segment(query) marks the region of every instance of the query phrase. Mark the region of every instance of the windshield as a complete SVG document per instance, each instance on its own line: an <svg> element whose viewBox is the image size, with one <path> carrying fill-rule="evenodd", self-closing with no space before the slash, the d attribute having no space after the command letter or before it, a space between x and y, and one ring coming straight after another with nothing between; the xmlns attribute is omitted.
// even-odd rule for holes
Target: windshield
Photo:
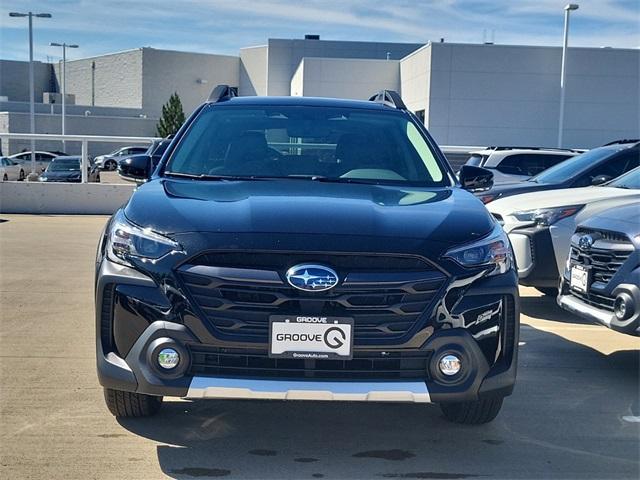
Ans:
<svg viewBox="0 0 640 480"><path fill-rule="evenodd" d="M449 181L428 144L408 116L396 111L385 112L348 108L293 106L255 106L239 107L213 106L203 110L165 167L165 174L201 176L268 177L308 178L334 181L426 185L449 185Z"/></svg>
<svg viewBox="0 0 640 480"><path fill-rule="evenodd" d="M598 148L570 158L549 168L543 172L529 179L529 181L545 184L552 184L561 183L571 179L579 175L590 168L594 166L594 163L614 154L619 151L607 148Z"/></svg>
<svg viewBox="0 0 640 480"><path fill-rule="evenodd" d="M56 159L49 164L47 171L80 171L80 159Z"/></svg>
<svg viewBox="0 0 640 480"><path fill-rule="evenodd" d="M640 189L640 167L634 169L627 173L612 181L607 183L606 186L611 187L633 189Z"/></svg>

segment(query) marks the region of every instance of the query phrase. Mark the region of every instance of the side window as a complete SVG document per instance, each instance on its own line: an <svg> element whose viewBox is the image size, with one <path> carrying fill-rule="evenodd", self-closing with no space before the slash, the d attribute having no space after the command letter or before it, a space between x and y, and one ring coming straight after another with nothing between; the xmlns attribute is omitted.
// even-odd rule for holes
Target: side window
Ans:
<svg viewBox="0 0 640 480"><path fill-rule="evenodd" d="M543 159L544 169L550 168L551 167L569 158L571 158L571 156L563 155L545 155Z"/></svg>
<svg viewBox="0 0 640 480"><path fill-rule="evenodd" d="M638 150L633 149L612 155L595 167L578 178L573 186L578 187L591 185L592 181L595 177L604 175L613 179L638 166L639 158Z"/></svg>
<svg viewBox="0 0 640 480"><path fill-rule="evenodd" d="M506 174L523 175L532 176L544 170L544 155L532 154L516 154L504 158L496 168L499 171Z"/></svg>

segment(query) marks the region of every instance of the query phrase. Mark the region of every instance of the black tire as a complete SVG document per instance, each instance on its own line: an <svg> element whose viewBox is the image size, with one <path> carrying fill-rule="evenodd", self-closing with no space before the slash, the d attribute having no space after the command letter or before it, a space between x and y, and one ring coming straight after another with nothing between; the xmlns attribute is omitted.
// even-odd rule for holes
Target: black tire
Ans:
<svg viewBox="0 0 640 480"><path fill-rule="evenodd" d="M20 170L19 176L18 179L20 181L24 181L25 179L25 175L24 170Z"/></svg>
<svg viewBox="0 0 640 480"><path fill-rule="evenodd" d="M535 287L536 289L537 290L545 295L556 297L558 294L558 288L554 287Z"/></svg>
<svg viewBox="0 0 640 480"><path fill-rule="evenodd" d="M503 401L503 397L493 397L470 402L456 403L444 403L440 404L441 409L446 419L452 422L461 424L474 425L484 424L490 422L496 418L502 406Z"/></svg>
<svg viewBox="0 0 640 480"><path fill-rule="evenodd" d="M154 396L105 388L104 393L105 401L109 410L114 416L122 418L130 418L151 416L156 414L161 408L163 396Z"/></svg>
<svg viewBox="0 0 640 480"><path fill-rule="evenodd" d="M105 169L109 171L113 171L116 170L117 166L117 162L114 160L107 160L105 163Z"/></svg>
<svg viewBox="0 0 640 480"><path fill-rule="evenodd" d="M3 181L8 181L8 175L5 173L3 177Z"/></svg>

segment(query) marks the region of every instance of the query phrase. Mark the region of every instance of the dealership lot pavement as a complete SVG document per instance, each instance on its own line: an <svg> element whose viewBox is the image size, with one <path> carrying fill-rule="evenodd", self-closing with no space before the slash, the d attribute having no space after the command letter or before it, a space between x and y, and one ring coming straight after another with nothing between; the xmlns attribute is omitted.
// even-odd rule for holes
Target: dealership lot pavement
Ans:
<svg viewBox="0 0 640 480"><path fill-rule="evenodd" d="M523 310L518 385L496 421L486 426L470 427L447 424L436 406L393 404L362 404L224 401L191 402L175 400L166 402L159 416L152 419L117 421L106 411L94 369L93 262L96 241L107 217L0 216L0 287L0 478L87 479L91 478L136 479L176 478L181 479L224 478L279 479L348 478L373 479L576 478L638 478L640 470L639 340L587 324L558 309L553 301L528 288L521 289Z"/></svg>

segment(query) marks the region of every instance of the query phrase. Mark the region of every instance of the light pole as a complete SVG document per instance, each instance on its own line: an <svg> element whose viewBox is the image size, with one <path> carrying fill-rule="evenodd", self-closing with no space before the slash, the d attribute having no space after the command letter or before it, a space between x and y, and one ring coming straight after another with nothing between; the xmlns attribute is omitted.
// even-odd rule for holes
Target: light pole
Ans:
<svg viewBox="0 0 640 480"><path fill-rule="evenodd" d="M30 12L26 13L10 12L9 17L28 17L29 45L29 82L30 104L30 129L32 134L35 134L35 92L34 77L33 54L33 17L44 18L50 18L53 16L48 13L34 13ZM30 175L30 179L33 180L36 175L35 156L35 140L31 140L31 160L32 170Z"/></svg>
<svg viewBox="0 0 640 480"><path fill-rule="evenodd" d="M61 127L61 134L65 135L66 100L66 48L76 48L80 47L76 44L58 43L52 42L48 45L58 47L62 47L63 56L62 65L62 110L61 114L62 118ZM62 141L63 146L63 150L65 150L65 140Z"/></svg>
<svg viewBox="0 0 640 480"><path fill-rule="evenodd" d="M561 76L560 85L561 89L560 94L560 106L558 132L558 148L562 148L563 142L564 117L565 103L566 72L566 61L568 42L569 22L570 12L579 8L579 4L567 4L564 8L565 12L564 21L564 27L563 44L561 68Z"/></svg>

